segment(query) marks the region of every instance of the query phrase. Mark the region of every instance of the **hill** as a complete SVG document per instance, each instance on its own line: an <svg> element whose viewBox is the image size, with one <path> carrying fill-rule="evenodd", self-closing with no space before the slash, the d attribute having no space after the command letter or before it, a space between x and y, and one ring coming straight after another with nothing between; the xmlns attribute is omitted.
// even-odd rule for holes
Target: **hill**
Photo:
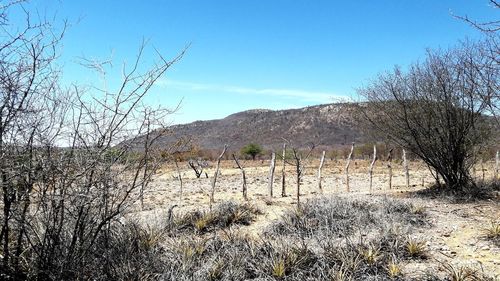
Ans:
<svg viewBox="0 0 500 281"><path fill-rule="evenodd" d="M335 147L353 142L362 142L366 139L361 131L353 125L353 104L327 104L307 107L298 109L280 110L264 110L260 109L244 111L230 115L225 118L217 120L201 121L180 125L169 126L170 133L159 140L160 145L165 145L173 143L181 138L188 139L195 145L204 150L220 149L224 144L228 144L231 150L238 150L245 145L252 142L260 144L266 149L275 149L282 146L284 138L291 141L296 147L306 147L311 143L324 148Z"/></svg>

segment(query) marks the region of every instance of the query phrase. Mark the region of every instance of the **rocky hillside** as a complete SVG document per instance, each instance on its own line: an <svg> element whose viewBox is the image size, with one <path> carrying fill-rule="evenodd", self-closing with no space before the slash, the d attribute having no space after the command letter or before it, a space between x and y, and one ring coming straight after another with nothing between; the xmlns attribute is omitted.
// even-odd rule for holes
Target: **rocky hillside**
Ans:
<svg viewBox="0 0 500 281"><path fill-rule="evenodd" d="M231 150L238 150L245 145L252 142L260 144L266 149L277 148L281 147L284 138L291 141L296 147L306 147L309 143L313 143L317 146L333 147L352 142L364 142L365 138L360 130L353 125L353 106L348 104L327 104L298 109L282 110L252 110L236 113L219 120L199 121L188 124L170 126L171 132L160 140L161 144L173 143L180 138L189 139L195 145L202 149L220 149L225 143L229 145Z"/></svg>

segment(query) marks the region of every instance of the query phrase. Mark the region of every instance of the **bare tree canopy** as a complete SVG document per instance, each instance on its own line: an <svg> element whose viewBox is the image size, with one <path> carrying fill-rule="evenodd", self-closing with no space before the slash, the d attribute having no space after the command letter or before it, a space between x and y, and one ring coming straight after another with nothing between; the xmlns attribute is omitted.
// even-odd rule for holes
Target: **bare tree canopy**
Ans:
<svg viewBox="0 0 500 281"><path fill-rule="evenodd" d="M493 19L485 21L480 21L470 18L466 15L457 15L455 17L469 24L479 31L483 33L484 37L486 38L479 50L481 56L489 59L492 63L487 66L498 69L500 62L500 20L496 19ZM494 116L496 120L496 126L500 129L500 91L497 83L494 87L497 89L482 97L488 108L488 113ZM496 0L489 0L489 6L498 11L500 11L500 2Z"/></svg>
<svg viewBox="0 0 500 281"><path fill-rule="evenodd" d="M458 18L468 23L477 29L481 31L490 35L492 35L500 31L500 20L492 19L494 20L484 22L480 22L476 20L470 18L466 15L464 16L455 16ZM496 0L489 0L490 6L495 9L500 9L500 2Z"/></svg>
<svg viewBox="0 0 500 281"><path fill-rule="evenodd" d="M163 130L165 119L171 111L164 108L153 108L142 102L151 87L182 54L172 60L166 60L158 54L156 63L149 67L143 67L142 60L145 44L140 45L137 58L131 67L123 70L123 76L116 92L109 91L104 87L91 87L83 88L75 85L66 90L59 81L60 72L56 63L60 42L64 33L64 25L58 33L51 22L34 21L29 12L22 8L22 1L8 1L0 3L0 23L2 30L0 41L0 178L1 192L0 231L1 255L0 271L3 278L17 280L31 279L44 280L69 280L99 275L112 269L105 258L113 228L122 215L140 198L160 163L160 154L155 152L155 141ZM9 20L10 9L15 9L25 13L24 26L12 26ZM134 152L129 145L117 145L125 139L141 134L141 153ZM87 65L100 71L104 65L97 62ZM99 274L91 270L103 270Z"/></svg>
<svg viewBox="0 0 500 281"><path fill-rule="evenodd" d="M487 142L492 132L491 118L484 114L489 112L491 103L490 97L498 95L498 66L494 59L482 55L485 50L485 43L464 43L459 47L445 51L428 51L426 61L411 65L405 72L397 66L394 71L380 75L374 82L358 91L368 102L362 105L363 116L378 133L414 153L436 170L450 188L460 188L472 182L469 171L476 159L478 149Z"/></svg>

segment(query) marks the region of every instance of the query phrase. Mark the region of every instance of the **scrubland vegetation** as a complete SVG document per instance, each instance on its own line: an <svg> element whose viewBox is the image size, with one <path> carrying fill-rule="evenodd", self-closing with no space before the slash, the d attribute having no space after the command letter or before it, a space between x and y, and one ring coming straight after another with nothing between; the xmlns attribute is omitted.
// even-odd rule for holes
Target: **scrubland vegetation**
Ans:
<svg viewBox="0 0 500 281"><path fill-rule="evenodd" d="M289 141L290 156L285 149L283 162L294 165L296 189L293 199L284 192L281 198L295 200L262 228L251 228L254 223L270 211L260 208L255 190L244 203L219 201L213 206L220 161L225 151L219 156L211 187L210 205L185 209L182 200L168 202L169 209L156 224L140 218L146 209L148 192L166 161L175 162L177 169L176 181L182 186L182 173L174 153L178 147L159 147L155 142L168 132L166 121L173 110L149 107L143 99L154 84L185 52L169 60L158 54L157 61L149 67L142 65L141 54L147 50L145 43L140 46L137 60L125 70L116 90L97 85L64 87L61 83L57 59L65 28L46 21L34 22L18 1L8 1L0 9L0 24L5 32L0 45L0 183L1 187L0 278L4 280L374 280L494 280L490 272L436 257L423 233L440 223L445 215L412 203L412 199L438 200L443 195L482 201L490 212L498 212L498 174L488 184L482 184L471 175L480 153L498 135L498 38L495 34L476 44L462 44L453 50L430 52L425 62L411 66L406 72L399 69L382 76L360 92L368 100L359 106L368 122L394 146L407 150L423 161L434 174L438 187L420 192L406 192L407 199L398 198L393 190L384 195L334 196L320 192L333 189L324 184L321 191L300 200L302 183L306 180L306 163L313 148L302 152ZM498 247L500 223L493 219L490 225L482 226L480 238L486 240L485 252ZM82 64L96 71L106 82L106 62L84 59ZM9 17L13 10L26 13L26 20L22 26L13 26ZM271 194L264 201L270 209L277 203L270 183ZM254 158L262 151L259 146L242 151ZM349 162L354 152L354 143L349 154ZM196 180L203 181L201 170ZM348 165L345 169L348 183Z"/></svg>
<svg viewBox="0 0 500 281"><path fill-rule="evenodd" d="M115 225L110 240L111 246L98 245L95 250L94 265L79 273L81 277L86 275L98 280L242 280L250 279L267 280L405 280L404 265L409 262L427 261L429 257L425 239L414 237L415 229L431 227L425 211L406 200L397 200L384 197L370 201L332 197L309 200L299 209L292 209L270 224L263 234L253 235L238 226L250 224L261 211L250 205L223 201L210 212L193 212L173 216L169 219L153 225L146 225L131 221L121 225ZM417 280L493 280L476 268L457 267L452 264L444 263L442 269L448 271L437 274L428 268L412 276ZM454 275L469 276L465 278L452 279Z"/></svg>

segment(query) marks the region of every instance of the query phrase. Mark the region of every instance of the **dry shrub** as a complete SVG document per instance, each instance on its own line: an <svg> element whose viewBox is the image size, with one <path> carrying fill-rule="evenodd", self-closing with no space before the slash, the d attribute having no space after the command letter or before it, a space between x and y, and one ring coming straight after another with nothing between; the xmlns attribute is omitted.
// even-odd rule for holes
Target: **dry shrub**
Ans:
<svg viewBox="0 0 500 281"><path fill-rule="evenodd" d="M172 219L172 223L168 227L169 231L174 235L179 232L195 232L201 234L219 229L222 229L230 227L234 225L249 225L257 216L263 213L256 207L247 203L238 203L231 201L224 201L216 206L212 211L201 211L197 210L176 216Z"/></svg>
<svg viewBox="0 0 500 281"><path fill-rule="evenodd" d="M307 237L311 237L320 233L331 236L340 237L348 237L357 232L366 231L366 229L378 228L386 224L402 224L408 226L421 226L427 223L425 219L426 216L424 211L414 212L415 208L411 203L404 201L390 199L386 197L372 201L344 199L337 197L326 197L307 201L299 208L290 211L284 214L281 220L273 223L266 232L269 235L293 235Z"/></svg>

